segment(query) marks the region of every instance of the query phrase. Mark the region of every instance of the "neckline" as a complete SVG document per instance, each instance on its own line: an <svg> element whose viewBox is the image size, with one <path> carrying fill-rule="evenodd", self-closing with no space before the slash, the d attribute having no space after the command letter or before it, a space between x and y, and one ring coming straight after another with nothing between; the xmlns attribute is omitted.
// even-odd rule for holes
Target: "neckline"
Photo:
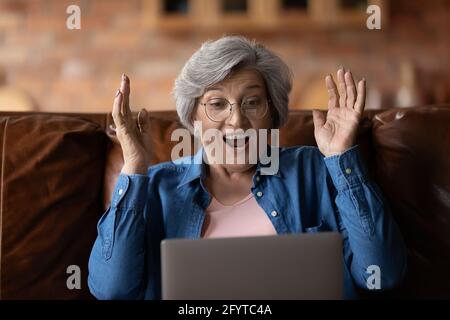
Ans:
<svg viewBox="0 0 450 320"><path fill-rule="evenodd" d="M213 198L213 199L216 203L222 207L226 208L230 208L238 206L244 203L253 197L253 193L249 193L246 197L233 204L229 205L227 205L223 204L214 197Z"/></svg>

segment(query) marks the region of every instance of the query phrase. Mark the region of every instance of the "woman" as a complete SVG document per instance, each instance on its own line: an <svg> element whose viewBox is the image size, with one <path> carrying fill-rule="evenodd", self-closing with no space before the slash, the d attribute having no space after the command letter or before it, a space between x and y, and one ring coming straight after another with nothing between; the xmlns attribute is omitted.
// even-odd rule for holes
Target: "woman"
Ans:
<svg viewBox="0 0 450 320"><path fill-rule="evenodd" d="M317 147L279 148L279 169L274 175L263 174L264 167L261 163L208 161L214 155L207 150L212 141L200 136L203 146L189 161L175 161L148 167L151 149L144 138L149 129L146 110L138 115L138 126L132 119L129 105L130 81L125 75L115 97L112 115L116 126L117 137L123 149L124 164L112 197L111 206L98 222L98 233L89 262L89 287L93 295L101 299L160 299L160 241L165 238L191 238L265 235L333 230L342 233L344 243L345 297L356 298L356 287L367 288L368 268L376 264L381 270L381 289L390 289L402 279L406 266L406 251L400 234L376 186L366 175L355 141L356 133L365 105L365 80L355 83L350 72L340 69L337 73L337 86L331 74L325 78L329 96L328 111L326 115L316 110L313 114ZM288 96L291 89L291 79L289 69L282 60L261 45L241 37L224 37L215 41L206 42L187 62L175 83L174 94L178 114L183 124L192 132L194 122L198 121L204 130L215 129L223 138L223 152L232 157L244 152L248 161L251 151L245 130L275 129L283 125L287 119Z"/></svg>

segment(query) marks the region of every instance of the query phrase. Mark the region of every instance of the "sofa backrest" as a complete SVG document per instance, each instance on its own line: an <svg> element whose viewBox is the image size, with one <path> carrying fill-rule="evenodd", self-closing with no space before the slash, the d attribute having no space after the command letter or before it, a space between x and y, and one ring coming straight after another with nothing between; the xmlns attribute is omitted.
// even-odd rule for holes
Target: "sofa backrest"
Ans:
<svg viewBox="0 0 450 320"><path fill-rule="evenodd" d="M87 262L97 230L96 225L100 216L108 206L113 188L123 162L120 146L115 142L111 114L67 114L0 112L1 169L0 200L0 298L5 299L67 299L92 298L87 288ZM413 297L417 298L450 297L450 277L445 272L450 269L450 158L450 105L443 105L381 111L366 111L357 140L372 177L380 186L407 243L409 254L409 267L407 276L401 287L386 295L394 297ZM151 112L153 163L170 160L170 151L176 141L170 142L170 136L174 129L181 127L175 112ZM281 129L280 142L281 146L304 145L315 145L311 111L291 111L288 123ZM67 281L71 274L70 266L80 266L81 290L67 288Z"/></svg>
<svg viewBox="0 0 450 320"><path fill-rule="evenodd" d="M375 179L381 187L408 246L409 260L408 272L404 283L395 295L403 297L426 298L450 298L450 135L450 106L433 106L410 109L391 110L375 116L373 120L373 144L375 148L375 162L376 174Z"/></svg>

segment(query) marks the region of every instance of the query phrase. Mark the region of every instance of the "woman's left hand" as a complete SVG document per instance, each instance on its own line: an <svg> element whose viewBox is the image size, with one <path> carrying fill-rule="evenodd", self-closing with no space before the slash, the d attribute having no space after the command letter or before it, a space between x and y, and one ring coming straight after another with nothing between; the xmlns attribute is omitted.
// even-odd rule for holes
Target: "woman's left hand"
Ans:
<svg viewBox="0 0 450 320"><path fill-rule="evenodd" d="M318 147L323 155L327 157L340 154L347 150L355 144L356 137L360 120L365 106L366 84L364 79L358 82L357 87L350 71L344 72L344 68L340 68L337 73L338 87L330 74L326 78L326 84L329 96L328 111L326 115L318 110L313 110L313 117L315 130L314 131L315 137Z"/></svg>

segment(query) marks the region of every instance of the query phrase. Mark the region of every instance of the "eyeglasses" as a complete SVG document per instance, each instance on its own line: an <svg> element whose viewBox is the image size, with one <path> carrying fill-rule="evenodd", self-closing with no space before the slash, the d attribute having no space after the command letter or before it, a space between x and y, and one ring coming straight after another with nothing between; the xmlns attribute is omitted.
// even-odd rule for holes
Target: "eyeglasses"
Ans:
<svg viewBox="0 0 450 320"><path fill-rule="evenodd" d="M238 104L238 103L231 104L229 101L223 98L214 98L209 100L205 103L199 103L205 107L205 113L209 119L215 122L222 122L228 119L232 115L233 109L233 105ZM260 120L266 115L270 101L267 99L263 99L259 97L251 97L242 101L240 107L240 111L242 115L246 117L250 120Z"/></svg>

